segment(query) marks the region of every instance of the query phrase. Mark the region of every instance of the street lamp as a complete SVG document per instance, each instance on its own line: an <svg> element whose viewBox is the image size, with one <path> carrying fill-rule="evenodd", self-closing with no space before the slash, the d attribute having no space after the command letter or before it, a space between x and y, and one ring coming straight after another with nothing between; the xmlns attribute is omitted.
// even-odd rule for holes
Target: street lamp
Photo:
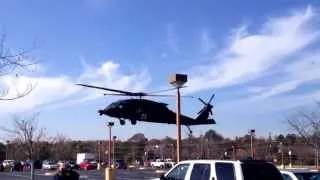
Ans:
<svg viewBox="0 0 320 180"><path fill-rule="evenodd" d="M114 166L116 162L115 159L115 144L117 136L113 136L113 151L112 149L113 159L112 157L113 161Z"/></svg>
<svg viewBox="0 0 320 180"><path fill-rule="evenodd" d="M110 169L111 167L111 129L114 125L114 122L108 122L107 126L109 127L109 142L108 157L109 162L108 165Z"/></svg>
<svg viewBox="0 0 320 180"><path fill-rule="evenodd" d="M236 156L235 145L232 145L233 159L234 161L236 158Z"/></svg>
<svg viewBox="0 0 320 180"><path fill-rule="evenodd" d="M281 153L281 168L284 169L285 168L284 163L284 157L283 146L283 142L280 142L280 148L279 149Z"/></svg>
<svg viewBox="0 0 320 180"><path fill-rule="evenodd" d="M8 158L9 149L9 145L10 141L8 139L6 142L7 146L6 147L6 160L8 160L9 156Z"/></svg>
<svg viewBox="0 0 320 180"><path fill-rule="evenodd" d="M98 152L99 158L98 156L99 160L97 169L100 170L101 166L101 146L102 142L100 140L98 143Z"/></svg>
<svg viewBox="0 0 320 180"><path fill-rule="evenodd" d="M177 108L176 117L177 135L177 154L177 158L176 156L177 164L180 160L181 154L181 149L180 145L181 141L181 134L180 117L180 110L181 112L180 105L180 90L187 81L187 75L183 74L174 74L170 79L170 84L177 88Z"/></svg>
<svg viewBox="0 0 320 180"><path fill-rule="evenodd" d="M288 151L289 159L289 166L291 169L292 165L291 157L292 153L291 150Z"/></svg>
<svg viewBox="0 0 320 180"><path fill-rule="evenodd" d="M249 133L251 140L250 139L251 143L251 158L254 159L254 155L253 144L253 138L255 135L255 129L251 129L250 128Z"/></svg>

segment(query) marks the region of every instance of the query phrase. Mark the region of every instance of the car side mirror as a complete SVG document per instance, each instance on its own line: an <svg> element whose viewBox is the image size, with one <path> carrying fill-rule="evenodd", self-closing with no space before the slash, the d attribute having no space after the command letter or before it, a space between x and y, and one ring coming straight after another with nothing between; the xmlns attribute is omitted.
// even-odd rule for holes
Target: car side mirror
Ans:
<svg viewBox="0 0 320 180"><path fill-rule="evenodd" d="M160 178L160 180L167 180L167 178L163 175L161 175Z"/></svg>

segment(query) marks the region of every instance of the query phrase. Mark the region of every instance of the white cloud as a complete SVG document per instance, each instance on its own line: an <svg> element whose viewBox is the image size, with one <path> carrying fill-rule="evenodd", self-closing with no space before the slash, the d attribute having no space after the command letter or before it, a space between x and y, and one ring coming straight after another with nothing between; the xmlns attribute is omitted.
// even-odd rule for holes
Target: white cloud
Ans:
<svg viewBox="0 0 320 180"><path fill-rule="evenodd" d="M217 115L225 115L229 113L231 116L246 115L254 116L269 115L273 114L274 115L282 115L278 113L292 112L292 109L310 105L314 103L314 100L320 99L320 90L309 93L303 93L291 95L287 95L279 97L271 97L262 101L258 101L257 99L249 98L237 99L225 102L220 103L218 107L217 105L215 110ZM228 112L234 112L231 114Z"/></svg>
<svg viewBox="0 0 320 180"><path fill-rule="evenodd" d="M202 32L201 30L201 52L203 53L207 53L212 51L216 46L216 45L212 40L209 35L207 31L203 30Z"/></svg>
<svg viewBox="0 0 320 180"><path fill-rule="evenodd" d="M11 97L15 95L16 90L23 91L26 86L31 83L36 85L33 91L28 95L20 99L13 101L0 101L0 114L5 114L9 113L22 112L38 108L50 107L53 108L80 103L90 100L96 99L102 96L103 92L98 90L88 89L74 85L77 83L89 83L95 85L108 87L116 89L123 89L135 91L143 90L150 81L151 80L146 70L142 70L140 73L127 75L123 73L120 68L120 65L112 61L106 61L101 66L97 67L91 65L85 64L85 71L76 78L74 78L67 76L38 76L34 77L30 76L21 76L17 78L10 75L1 77L0 82L10 89L9 93L6 97Z"/></svg>
<svg viewBox="0 0 320 180"><path fill-rule="evenodd" d="M296 11L289 15L271 18L255 33L249 32L246 26L243 26L233 32L227 47L221 51L216 56L212 58L212 63L192 68L188 72L190 78L187 91L192 92L214 88L220 88L248 82L259 78L266 74L272 67L286 63L288 57L295 55L303 50L309 45L319 40L320 34L320 30L313 25L314 20L319 18L319 15L314 12L311 7L309 7L302 11ZM289 90L289 87L278 87L279 90ZM293 81L289 85L294 86Z"/></svg>
<svg viewBox="0 0 320 180"><path fill-rule="evenodd" d="M174 52L178 52L179 50L179 48L176 35L175 34L175 29L173 25L172 24L168 24L167 27L167 44L172 51Z"/></svg>
<svg viewBox="0 0 320 180"><path fill-rule="evenodd" d="M317 52L317 53L305 55L300 59L284 67L284 74L285 80L284 80L278 84L276 84L267 88L258 95L253 98L265 98L276 95L294 90L299 86L305 83L310 83L308 82L316 81L320 79L320 66L319 62L320 58L320 53Z"/></svg>

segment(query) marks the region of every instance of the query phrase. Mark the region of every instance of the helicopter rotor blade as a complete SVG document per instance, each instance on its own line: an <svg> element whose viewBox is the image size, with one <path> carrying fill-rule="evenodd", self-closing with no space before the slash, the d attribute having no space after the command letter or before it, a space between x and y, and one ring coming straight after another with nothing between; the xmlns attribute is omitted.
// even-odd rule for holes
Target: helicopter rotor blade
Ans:
<svg viewBox="0 0 320 180"><path fill-rule="evenodd" d="M205 107L201 109L197 114L201 114L205 109Z"/></svg>
<svg viewBox="0 0 320 180"><path fill-rule="evenodd" d="M76 84L76 85L92 88L98 89L114 92L121 93L127 95L134 95L135 93L127 91L120 90L108 88L96 86L84 84Z"/></svg>
<svg viewBox="0 0 320 180"><path fill-rule="evenodd" d="M105 93L102 95L106 96L110 95L115 96L129 96L125 94L121 94L119 93L120 94L114 93Z"/></svg>
<svg viewBox="0 0 320 180"><path fill-rule="evenodd" d="M169 95L163 94L165 95L148 93L140 92L132 92L126 91L115 89L108 88L97 86L90 85L86 84L75 84L80 86L87 87L97 89L108 91L114 92L116 93L106 93L103 95L110 95L127 96L135 96L139 97L150 96L167 97L172 97L176 95ZM182 96L180 97L195 98L192 96ZM152 93L156 93L155 91ZM159 90L158 92L160 92Z"/></svg>
<svg viewBox="0 0 320 180"><path fill-rule="evenodd" d="M203 100L200 98L197 99L199 100L205 105L207 105L207 103Z"/></svg>
<svg viewBox="0 0 320 180"><path fill-rule="evenodd" d="M165 92L171 91L176 89L178 88L168 88L170 89L166 89L154 91L149 92L146 94L155 94ZM183 86L180 88L184 88L188 86Z"/></svg>
<svg viewBox="0 0 320 180"><path fill-rule="evenodd" d="M154 94L147 94L144 96L149 96L153 97L151 96L156 97L174 97L177 95L166 95L158 94L160 95ZM192 96L186 96L182 95L179 97L190 98L195 98Z"/></svg>
<svg viewBox="0 0 320 180"><path fill-rule="evenodd" d="M210 104L212 100L215 96L215 94L213 94L208 102L208 104Z"/></svg>

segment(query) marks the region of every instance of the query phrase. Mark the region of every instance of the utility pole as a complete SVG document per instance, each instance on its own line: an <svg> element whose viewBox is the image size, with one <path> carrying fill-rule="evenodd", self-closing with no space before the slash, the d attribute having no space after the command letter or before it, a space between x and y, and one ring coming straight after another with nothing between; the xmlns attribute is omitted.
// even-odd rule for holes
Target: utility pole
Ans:
<svg viewBox="0 0 320 180"><path fill-rule="evenodd" d="M253 138L255 134L255 129L251 129L250 131L249 129L250 141L251 146L250 144L251 148L251 156L253 160L254 158L254 153L253 142Z"/></svg>
<svg viewBox="0 0 320 180"><path fill-rule="evenodd" d="M113 137L113 151L112 149L113 159L112 157L113 161L114 166L116 162L115 157L115 148L116 138L118 137L114 136Z"/></svg>
<svg viewBox="0 0 320 180"><path fill-rule="evenodd" d="M203 159L203 136L201 133L200 138L200 159Z"/></svg>
<svg viewBox="0 0 320 180"><path fill-rule="evenodd" d="M319 152L318 147L316 147L315 152L315 164L317 170L319 167Z"/></svg>
<svg viewBox="0 0 320 180"><path fill-rule="evenodd" d="M100 140L98 143L98 154L99 158L98 156L99 162L98 160L98 165L97 169L100 170L101 166L101 146L102 142Z"/></svg>
<svg viewBox="0 0 320 180"><path fill-rule="evenodd" d="M291 156L292 154L291 150L288 151L289 159L289 167L292 168L292 160Z"/></svg>
<svg viewBox="0 0 320 180"><path fill-rule="evenodd" d="M8 140L5 142L7 143L6 150L6 160L10 159L9 158L8 153L9 155L9 145L10 141Z"/></svg>
<svg viewBox="0 0 320 180"><path fill-rule="evenodd" d="M114 125L114 122L110 122L108 123L109 131L109 141L108 156L108 164L109 168L113 167L111 165L111 133L112 135L111 130Z"/></svg>
<svg viewBox="0 0 320 180"><path fill-rule="evenodd" d="M281 156L281 168L284 169L285 168L284 161L284 157L283 146L283 142L280 142L280 146Z"/></svg>
<svg viewBox="0 0 320 180"><path fill-rule="evenodd" d="M237 159L236 158L235 155L236 157L235 152L235 145L232 145L233 156L233 160Z"/></svg>
<svg viewBox="0 0 320 180"><path fill-rule="evenodd" d="M187 81L187 75L183 74L174 74L170 79L170 84L172 84L175 88L176 86L177 92L177 108L176 117L177 135L177 155L177 159L176 157L177 163L180 161L181 157L181 134L180 117L180 110L181 112L180 103L180 90Z"/></svg>

